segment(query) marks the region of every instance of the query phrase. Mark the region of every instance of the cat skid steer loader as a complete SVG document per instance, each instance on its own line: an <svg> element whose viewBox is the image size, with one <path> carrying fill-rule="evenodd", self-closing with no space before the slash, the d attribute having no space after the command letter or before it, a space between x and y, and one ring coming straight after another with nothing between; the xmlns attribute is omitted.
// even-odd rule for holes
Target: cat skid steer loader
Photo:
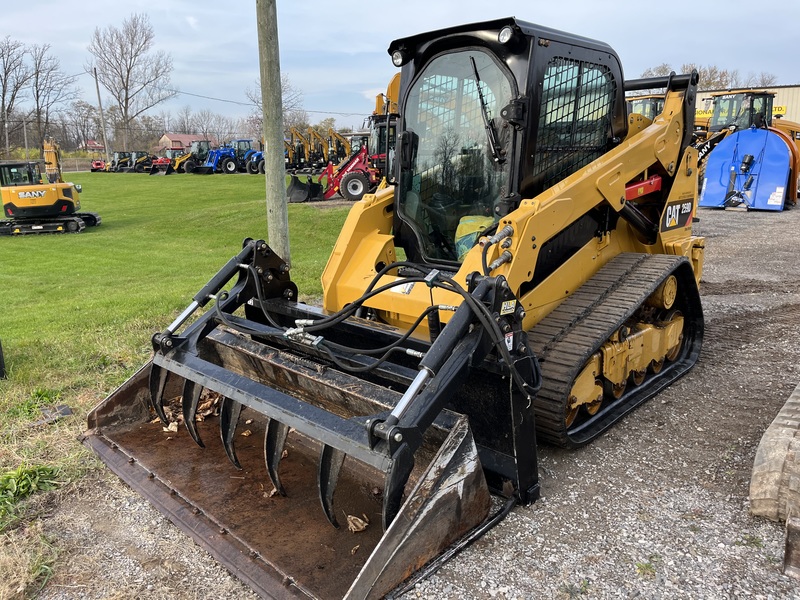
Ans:
<svg viewBox="0 0 800 600"><path fill-rule="evenodd" d="M423 573L497 523L517 503L531 503L538 497L537 442L581 447L688 371L698 359L704 326L698 291L705 241L691 234L697 191L696 152L690 147L697 74L624 82L619 58L609 45L510 18L433 31L394 41L388 50L395 65L402 68L397 148L390 182L353 206L323 274L323 307L300 304L287 264L262 240L245 239L242 249L199 292L174 322L153 337L154 358L90 413L84 440L109 466L258 593L275 598L377 598L389 594L421 568ZM665 108L647 127L628 129L624 93L657 87L665 88ZM506 498L491 516L491 491Z"/></svg>

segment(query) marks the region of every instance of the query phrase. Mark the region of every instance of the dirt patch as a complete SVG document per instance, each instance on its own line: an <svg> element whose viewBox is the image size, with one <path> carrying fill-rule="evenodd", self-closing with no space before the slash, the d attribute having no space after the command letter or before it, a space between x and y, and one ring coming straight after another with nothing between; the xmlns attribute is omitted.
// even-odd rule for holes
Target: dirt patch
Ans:
<svg viewBox="0 0 800 600"><path fill-rule="evenodd" d="M800 379L800 260L797 255L800 209L776 214L715 211L703 211L694 231L707 237L706 260L701 290L706 320L705 340L699 363L692 371L589 446L575 452L541 447L542 500L528 507L517 507L500 526L407 595L411 598L586 598L629 597L658 598L800 597L800 583L781 574L783 526L748 514L748 486L755 450L762 435ZM114 476L103 471L79 484L76 493L65 497L42 522L51 544L59 550L53 576L39 598L162 598L253 597L251 592Z"/></svg>

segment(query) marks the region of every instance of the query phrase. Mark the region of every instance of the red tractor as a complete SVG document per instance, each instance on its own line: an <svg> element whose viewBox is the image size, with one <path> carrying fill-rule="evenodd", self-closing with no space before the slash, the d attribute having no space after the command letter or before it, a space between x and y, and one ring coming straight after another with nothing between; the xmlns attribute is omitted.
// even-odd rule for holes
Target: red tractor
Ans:
<svg viewBox="0 0 800 600"><path fill-rule="evenodd" d="M305 177L305 182L296 175L292 175L287 192L288 201L294 203L312 200L329 200L339 193L347 200L358 201L367 193L374 192L386 172L387 131L388 133L388 146L391 152L394 148L395 128L395 115L373 115L370 119L370 135L364 137L358 150L336 166L330 161L314 183L310 175Z"/></svg>

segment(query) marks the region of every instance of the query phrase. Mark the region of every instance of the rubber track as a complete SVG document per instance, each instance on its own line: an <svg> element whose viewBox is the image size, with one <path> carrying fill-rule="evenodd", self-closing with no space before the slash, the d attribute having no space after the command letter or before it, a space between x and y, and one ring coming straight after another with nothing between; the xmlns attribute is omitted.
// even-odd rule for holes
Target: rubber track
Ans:
<svg viewBox="0 0 800 600"><path fill-rule="evenodd" d="M606 400L600 412L588 421L567 431L564 422L567 400L575 378L593 353L635 312L666 277L687 260L683 257L667 255L622 254L613 259L594 276L529 332L529 346L540 360L543 384L535 402L538 440L564 447L576 447L589 442L632 409L688 370L694 362L677 361L665 367L658 376L652 375L641 385L615 402Z"/></svg>

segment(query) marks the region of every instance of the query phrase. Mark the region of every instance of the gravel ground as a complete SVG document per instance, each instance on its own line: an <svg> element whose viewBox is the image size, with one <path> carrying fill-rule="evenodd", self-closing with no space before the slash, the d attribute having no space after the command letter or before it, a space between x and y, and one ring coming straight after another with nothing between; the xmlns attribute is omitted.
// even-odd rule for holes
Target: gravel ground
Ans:
<svg viewBox="0 0 800 600"><path fill-rule="evenodd" d="M517 507L501 525L404 597L408 598L684 598L691 599L764 598L800 598L800 583L782 574L784 526L749 515L748 488L753 458L761 436L800 379L800 262L797 257L800 208L776 214L715 211L702 211L695 231L707 237L705 269L701 289L706 317L705 346L695 369L588 447L575 451L541 448L542 499L530 507ZM54 508L43 524L60 552L54 575L39 598L247 598L256 596L115 477L103 471L93 480L84 480Z"/></svg>

